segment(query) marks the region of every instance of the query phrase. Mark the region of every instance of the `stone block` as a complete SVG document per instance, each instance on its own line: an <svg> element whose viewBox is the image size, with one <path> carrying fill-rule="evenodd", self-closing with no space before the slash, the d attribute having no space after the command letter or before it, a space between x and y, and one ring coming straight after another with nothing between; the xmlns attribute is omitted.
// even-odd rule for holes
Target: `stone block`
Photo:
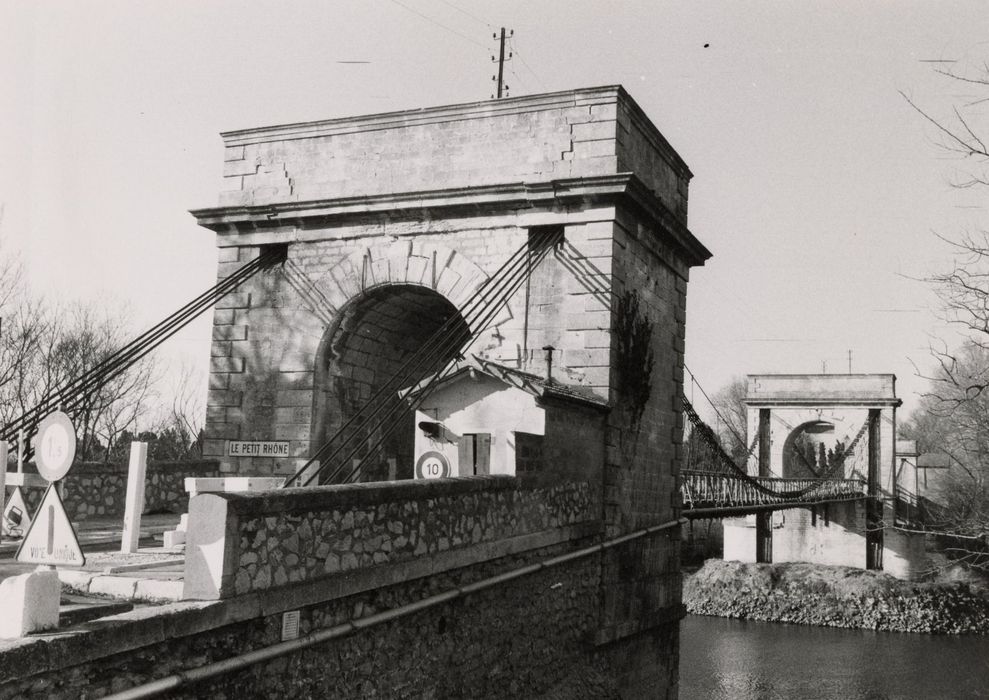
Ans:
<svg viewBox="0 0 989 700"><path fill-rule="evenodd" d="M117 598L133 599L138 579L124 576L95 576L90 584L90 593L106 595Z"/></svg>
<svg viewBox="0 0 989 700"><path fill-rule="evenodd" d="M313 393L311 390L278 390L276 396L276 405L280 407L312 407Z"/></svg>
<svg viewBox="0 0 989 700"><path fill-rule="evenodd" d="M248 336L248 327L245 325L214 325L212 332L212 339L215 341L239 341L246 340Z"/></svg>
<svg viewBox="0 0 989 700"><path fill-rule="evenodd" d="M88 592L91 580L98 574L92 572L83 570L67 569L64 568L57 571L60 582L66 586L72 589L83 593Z"/></svg>
<svg viewBox="0 0 989 700"><path fill-rule="evenodd" d="M218 390L211 389L208 394L208 406L215 406L238 407L241 405L243 392L235 390Z"/></svg>
<svg viewBox="0 0 989 700"><path fill-rule="evenodd" d="M187 540L184 575L183 599L215 600L219 598L232 587L238 557L236 536L227 535L237 530L228 523L228 502L224 499L211 493L200 493L190 498L189 515L189 527Z"/></svg>
<svg viewBox="0 0 989 700"><path fill-rule="evenodd" d="M615 140L617 132L617 122L614 120L606 120L602 121L598 121L574 124L571 125L571 139L574 141L585 141L607 139Z"/></svg>
<svg viewBox="0 0 989 700"><path fill-rule="evenodd" d="M213 357L230 357L232 354L232 343L228 341L218 341L214 339L211 345L210 356ZM230 375L224 375L228 377Z"/></svg>
<svg viewBox="0 0 989 700"><path fill-rule="evenodd" d="M215 306L216 309L238 309L250 307L251 296L251 292L233 292L218 300Z"/></svg>
<svg viewBox="0 0 989 700"><path fill-rule="evenodd" d="M226 440L220 439L205 439L203 443L203 457L220 457L225 455L226 451Z"/></svg>
<svg viewBox="0 0 989 700"><path fill-rule="evenodd" d="M166 549L170 549L186 544L186 532L181 530L172 530L163 532L163 547Z"/></svg>
<svg viewBox="0 0 989 700"><path fill-rule="evenodd" d="M213 321L214 325L228 325L234 323L235 315L236 311L233 309L214 309L213 316Z"/></svg>
<svg viewBox="0 0 989 700"><path fill-rule="evenodd" d="M208 440L212 441L217 440L236 440L240 438L241 434L241 424L237 423L227 423L211 422L205 429L205 433Z"/></svg>
<svg viewBox="0 0 989 700"><path fill-rule="evenodd" d="M184 584L182 580L166 580L142 579L137 582L133 597L138 600L143 600L159 602L176 602L182 600Z"/></svg>
<svg viewBox="0 0 989 700"><path fill-rule="evenodd" d="M258 171L259 165L253 160L231 160L224 162L223 169L223 176L227 177L249 175L255 175Z"/></svg>
<svg viewBox="0 0 989 700"><path fill-rule="evenodd" d="M33 572L10 577L0 582L0 638L16 638L34 632L58 628L61 584L56 570L38 570Z"/></svg>
<svg viewBox="0 0 989 700"><path fill-rule="evenodd" d="M229 247L220 247L218 250L218 263L238 262L240 249L234 245Z"/></svg>
<svg viewBox="0 0 989 700"><path fill-rule="evenodd" d="M241 188L243 178L238 177L236 178L225 178L224 184L229 187L236 187L237 189L226 190L219 193L219 206L242 206L249 205L251 201L250 193L242 191Z"/></svg>

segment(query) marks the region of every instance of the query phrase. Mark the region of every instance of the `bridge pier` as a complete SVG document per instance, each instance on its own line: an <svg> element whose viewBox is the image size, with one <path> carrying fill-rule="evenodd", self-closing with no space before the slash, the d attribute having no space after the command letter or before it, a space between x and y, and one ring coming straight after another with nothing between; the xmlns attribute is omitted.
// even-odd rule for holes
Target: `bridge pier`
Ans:
<svg viewBox="0 0 989 700"><path fill-rule="evenodd" d="M748 435L758 434L758 455L747 465L750 476L775 477L780 488L818 479L858 480L865 485L861 495L821 491L812 500L824 505L821 513L817 505L754 500L745 519L725 520L724 559L751 562L806 562L882 570L903 578L914 578L924 558L923 539L889 528L894 521L892 504L896 486L895 459L895 409L901 402L895 395L895 376L888 375L750 375L746 400L748 411ZM746 513L746 504L736 505L732 511ZM716 504L708 504L706 511L718 511Z"/></svg>

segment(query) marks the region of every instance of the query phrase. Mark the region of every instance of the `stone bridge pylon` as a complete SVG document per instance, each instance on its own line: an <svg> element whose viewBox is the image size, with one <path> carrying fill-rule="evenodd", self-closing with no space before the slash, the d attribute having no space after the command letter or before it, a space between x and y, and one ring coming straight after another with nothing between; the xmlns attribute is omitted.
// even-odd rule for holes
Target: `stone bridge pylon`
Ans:
<svg viewBox="0 0 989 700"><path fill-rule="evenodd" d="M438 337L464 335L468 346L439 343L436 358L459 367L438 399L359 434L370 446L355 467L363 489L284 489L269 499L227 496L227 524L216 524L216 533L231 532L233 520L275 505L287 517L342 509L340 498L388 499L399 507L433 488L479 504L486 488L497 504L532 501L531 489L572 485L587 496L574 522L505 516L512 527L539 530L482 543L489 534L456 532L455 511L428 514L429 527L454 533L427 539L462 552L425 551L438 562L482 562L493 572L637 531L639 538L596 555L577 578L596 591L566 613L576 626L551 617L539 621L546 629L567 629L552 654L581 649L569 662L561 656L551 673L565 677L568 663L591 661L631 694L675 695L677 625L681 615L677 523L686 296L689 271L711 255L687 228L688 167L623 88L613 86L224 133L224 186L219 206L192 211L199 224L216 233L221 279L267 250L278 250L285 262L249 280L215 309L205 450L229 476L282 476L304 467L380 395L415 397L428 372L392 390L390 382ZM199 596L225 596L272 583L254 558L239 571L201 568ZM469 310L519 251L527 264L490 319ZM276 571L274 581L328 575L339 569L315 542L311 554L285 558L306 563L303 571ZM400 561L412 543L404 537L388 551L363 550L360 567ZM500 625L498 606L478 610L484 630ZM512 674L532 674L531 657L504 661ZM240 539L232 538L223 564L235 567ZM486 476L439 480L424 491L423 479L449 474ZM455 580L472 581L475 567L460 567ZM460 662L445 657L436 662L446 669Z"/></svg>

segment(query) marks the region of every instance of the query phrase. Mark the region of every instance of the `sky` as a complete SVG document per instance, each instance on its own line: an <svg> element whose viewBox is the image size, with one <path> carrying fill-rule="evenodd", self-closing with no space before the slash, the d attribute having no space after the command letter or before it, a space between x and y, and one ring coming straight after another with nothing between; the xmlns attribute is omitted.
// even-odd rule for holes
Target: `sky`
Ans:
<svg viewBox="0 0 989 700"><path fill-rule="evenodd" d="M916 374L930 369L930 342L958 343L958 336L937 319L937 301L923 279L951 266L953 251L936 234L953 238L986 225L985 193L950 186L969 165L939 150L936 131L905 101L902 92L939 119L981 96L968 86L937 75L934 69L979 67L989 54L989 16L983 2L759 2L364 0L271 2L102 0L0 2L0 206L0 249L18 252L36 289L55 297L127 306L136 334L215 283L214 234L197 226L187 210L216 205L222 170L221 131L487 99L493 91L493 33L503 26L514 31L507 73L510 96L622 83L692 169L688 226L715 256L692 273L688 293L686 363L708 394L744 373L847 371L859 372L894 373L908 414L925 384ZM165 361L207 367L210 329L208 317L189 327L165 347ZM973 121L989 134L989 108L974 107Z"/></svg>

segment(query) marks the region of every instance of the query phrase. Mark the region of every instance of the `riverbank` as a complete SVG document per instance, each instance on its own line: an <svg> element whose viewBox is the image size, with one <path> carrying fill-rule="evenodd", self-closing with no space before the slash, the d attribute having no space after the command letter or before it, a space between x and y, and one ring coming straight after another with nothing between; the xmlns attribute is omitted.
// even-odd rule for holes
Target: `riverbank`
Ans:
<svg viewBox="0 0 989 700"><path fill-rule="evenodd" d="M902 581L881 572L798 563L772 564L753 564L708 560L699 570L684 577L683 600L689 613L742 619L888 631L951 634L968 633L989 634L989 595L975 591L966 583L919 583Z"/></svg>

